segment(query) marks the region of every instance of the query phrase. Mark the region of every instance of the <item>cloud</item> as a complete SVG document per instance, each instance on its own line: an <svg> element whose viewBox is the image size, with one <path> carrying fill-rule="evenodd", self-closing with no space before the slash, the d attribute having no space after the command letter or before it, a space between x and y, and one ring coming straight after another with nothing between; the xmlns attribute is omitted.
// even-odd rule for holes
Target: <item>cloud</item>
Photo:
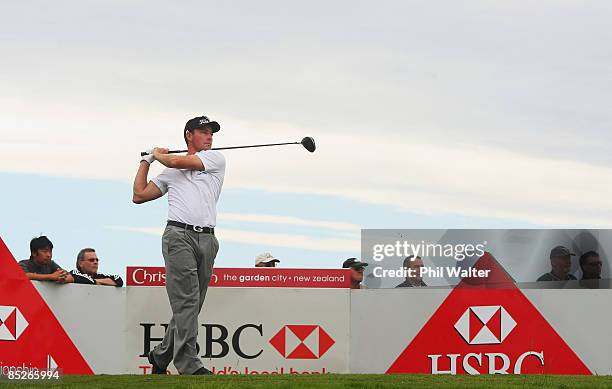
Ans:
<svg viewBox="0 0 612 389"><path fill-rule="evenodd" d="M304 155L295 150L279 150L267 153L275 158L259 158L255 150L233 156L227 178L227 186L236 188L331 195L358 201L388 205L424 214L455 214L523 220L537 224L609 226L612 208L608 200L612 192L612 188L607 179L612 172L610 168L561 158L535 157L502 149L471 144L430 143L412 139L408 136L391 139L374 136L346 137L320 133L318 151L312 155ZM285 161L279 165L276 160Z"/></svg>
<svg viewBox="0 0 612 389"><path fill-rule="evenodd" d="M351 223L338 222L306 219L295 217L274 215L258 214L228 213L220 213L218 216L218 220L222 222L247 222L262 223L284 225L288 225L308 227L345 231L359 231L361 226Z"/></svg>
<svg viewBox="0 0 612 389"><path fill-rule="evenodd" d="M215 136L216 146L296 141L307 135L315 136L319 150L310 155L298 146L229 151L225 188L328 195L348 200L385 205L422 214L455 214L488 218L502 218L559 226L611 226L612 215L610 173L612 147L609 76L612 57L600 48L610 39L610 6L595 2L542 2L535 5L460 2L447 7L399 1L373 7L344 3L297 6L271 2L244 10L244 5L215 5L216 16L206 26L184 15L207 14L208 6L149 6L145 12L133 5L99 5L94 18L79 17L91 14L89 6L51 7L12 5L0 17L0 29L15 39L8 40L0 69L4 76L0 99L0 171L131 181L138 166L138 152L155 145L183 148L181 133L184 120L204 112L222 123L222 131ZM268 222L313 226L311 222L267 218ZM296 214L308 214L309 203L296 204ZM118 21L109 30L109 16ZM155 163L151 175L162 169Z"/></svg>
<svg viewBox="0 0 612 389"><path fill-rule="evenodd" d="M411 138L409 131L403 136L370 136L348 137L317 130L283 126L282 140L275 125L269 125L257 135L238 143L236 133L229 133L223 144L261 142L298 139L303 135L314 135L319 149L312 155L298 146L286 146L263 149L250 149L227 151L226 189L243 189L275 192L329 195L354 201L384 205L423 214L457 214L470 216L521 220L537 224L602 227L609 226L612 219L612 186L609 182L612 168L559 158L537 157L502 149L467 143L427 142ZM139 148L132 142L120 142L113 146L98 145L96 149L78 148L78 140L56 147L33 145L28 148L0 146L0 164L2 170L86 178L104 178L131 181L137 169ZM313 226L320 221L266 217L268 223L289 223ZM297 215L317 204L296 204ZM151 175L162 170L160 164L154 164ZM228 218L254 218L258 216L237 216L233 214ZM342 225L325 224L326 228L337 227ZM244 133L237 122L238 133Z"/></svg>
<svg viewBox="0 0 612 389"><path fill-rule="evenodd" d="M219 239L226 242L233 242L243 244L248 244L271 247L282 247L307 250L311 251L340 252L344 253L352 251L357 252L360 250L360 239L322 238L307 235L297 234L257 232L237 229L219 228L215 232ZM160 236L163 234L164 228L135 227L119 226L105 226L106 229L125 231Z"/></svg>

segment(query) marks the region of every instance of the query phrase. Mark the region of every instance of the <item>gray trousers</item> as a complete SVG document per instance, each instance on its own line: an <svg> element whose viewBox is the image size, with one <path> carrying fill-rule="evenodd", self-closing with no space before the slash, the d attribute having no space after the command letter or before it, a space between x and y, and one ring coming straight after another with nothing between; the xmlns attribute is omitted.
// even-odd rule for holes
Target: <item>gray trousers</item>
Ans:
<svg viewBox="0 0 612 389"><path fill-rule="evenodd" d="M166 288L172 312L172 317L161 344L155 347L152 354L158 366L165 368L173 361L175 366L180 374L192 374L204 365L196 352L196 344L198 332L198 316L204 302L208 285L212 275L214 260L220 247L218 241L213 234L200 233L173 226L167 226L162 237L162 249L166 271Z"/></svg>

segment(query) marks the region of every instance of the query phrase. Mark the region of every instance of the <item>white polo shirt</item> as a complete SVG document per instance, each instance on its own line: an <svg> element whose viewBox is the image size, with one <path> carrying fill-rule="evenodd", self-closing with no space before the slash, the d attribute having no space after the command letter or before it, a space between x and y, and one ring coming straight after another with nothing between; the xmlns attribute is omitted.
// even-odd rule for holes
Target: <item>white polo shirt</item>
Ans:
<svg viewBox="0 0 612 389"><path fill-rule="evenodd" d="M197 226L210 227L216 227L216 204L219 198L223 183L226 163L224 156L218 151L211 150L207 151L201 151L195 154L201 159L205 169L201 171L184 169L167 168L159 175L151 180L160 190L164 194L168 193L168 201L169 207L168 220L175 221Z"/></svg>

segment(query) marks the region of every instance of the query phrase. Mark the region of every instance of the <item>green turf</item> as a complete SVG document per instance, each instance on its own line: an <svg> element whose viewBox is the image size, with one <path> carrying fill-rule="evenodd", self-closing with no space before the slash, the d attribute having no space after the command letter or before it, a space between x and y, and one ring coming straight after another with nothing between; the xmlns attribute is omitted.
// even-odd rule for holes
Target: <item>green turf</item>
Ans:
<svg viewBox="0 0 612 389"><path fill-rule="evenodd" d="M51 386L55 388L84 388L88 389L103 388L115 389L124 388L231 388L422 388L556 388L560 389L573 388L612 388L612 376L554 376L532 375L517 376L511 375L504 376L498 375L467 376L429 375L322 375L300 376L283 375L263 376L189 376L115 375L111 376L100 375L96 376L66 376L58 383ZM49 383L42 384L8 383L2 382L0 386L11 388L20 388L31 387L38 388L49 386Z"/></svg>

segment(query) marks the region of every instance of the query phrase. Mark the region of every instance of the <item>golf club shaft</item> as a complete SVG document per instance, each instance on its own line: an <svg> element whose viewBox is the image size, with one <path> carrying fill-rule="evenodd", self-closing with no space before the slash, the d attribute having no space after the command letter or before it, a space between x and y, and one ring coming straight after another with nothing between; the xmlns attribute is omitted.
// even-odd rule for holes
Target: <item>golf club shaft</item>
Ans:
<svg viewBox="0 0 612 389"><path fill-rule="evenodd" d="M287 142L285 143L264 144L258 145L234 146L227 147L213 148L210 150L220 150L235 149L250 148L259 147L276 146L283 145L300 144L300 142ZM170 154L187 152L187 150L171 150L167 152ZM144 156L149 154L145 152L141 152L141 156Z"/></svg>

